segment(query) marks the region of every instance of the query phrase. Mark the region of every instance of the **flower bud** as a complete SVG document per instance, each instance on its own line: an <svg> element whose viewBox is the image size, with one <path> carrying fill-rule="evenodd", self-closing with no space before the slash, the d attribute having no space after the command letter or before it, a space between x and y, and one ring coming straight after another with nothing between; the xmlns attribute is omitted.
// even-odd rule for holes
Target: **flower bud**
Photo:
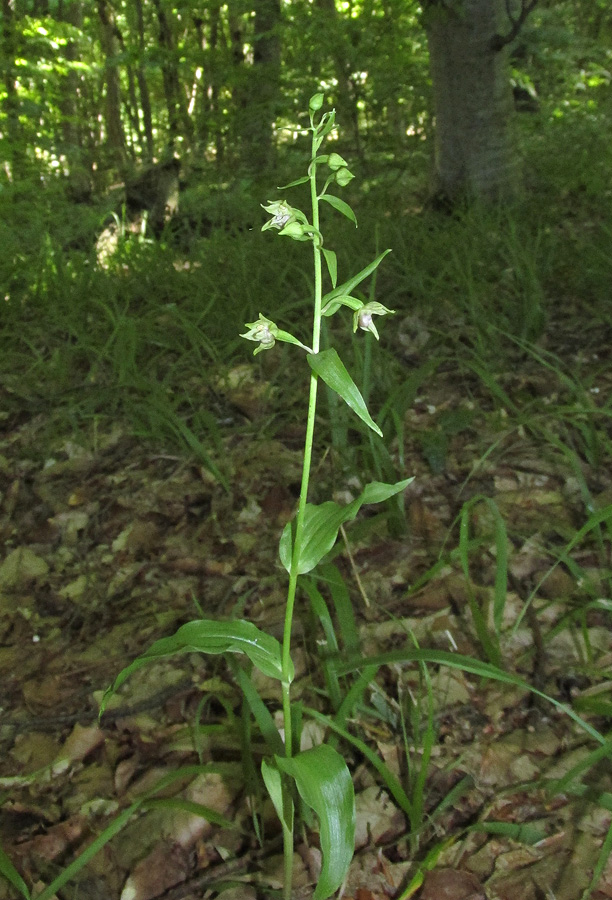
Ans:
<svg viewBox="0 0 612 900"><path fill-rule="evenodd" d="M348 165L347 162L337 153L333 152L329 155L328 162L329 167L332 171L336 171Z"/></svg>
<svg viewBox="0 0 612 900"><path fill-rule="evenodd" d="M355 176L350 172L348 168L344 167L336 171L336 182L342 187L346 186Z"/></svg>
<svg viewBox="0 0 612 900"><path fill-rule="evenodd" d="M309 105L309 109L313 112L320 110L323 104L324 100L324 93L316 93L310 98Z"/></svg>

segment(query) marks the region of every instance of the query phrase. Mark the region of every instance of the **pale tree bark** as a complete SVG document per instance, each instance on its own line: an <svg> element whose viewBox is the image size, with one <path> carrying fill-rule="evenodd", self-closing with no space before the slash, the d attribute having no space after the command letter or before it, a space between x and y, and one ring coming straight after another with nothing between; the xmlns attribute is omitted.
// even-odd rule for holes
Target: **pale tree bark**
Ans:
<svg viewBox="0 0 612 900"><path fill-rule="evenodd" d="M508 21L506 0L429 0L425 8L425 22L429 48L435 119L435 157L432 189L434 198L451 205L461 200L478 199L486 202L511 196L517 191L519 183L518 162L511 131L513 108L507 58L507 41L504 35L515 20Z"/></svg>

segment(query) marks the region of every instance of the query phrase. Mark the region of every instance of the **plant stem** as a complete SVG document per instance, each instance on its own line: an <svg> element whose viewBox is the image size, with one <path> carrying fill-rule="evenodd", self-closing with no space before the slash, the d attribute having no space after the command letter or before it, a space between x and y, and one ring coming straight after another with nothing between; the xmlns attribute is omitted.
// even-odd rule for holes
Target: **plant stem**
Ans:
<svg viewBox="0 0 612 900"><path fill-rule="evenodd" d="M282 687L283 719L285 738L285 754L289 759L293 754L293 743L289 673L291 662L291 635L304 526L312 458L318 383L318 376L312 371L310 378L310 386L301 484L285 614L282 651ZM319 199L317 194L316 175L317 132L313 124L312 152L311 163L309 168L312 212L312 224L315 230L313 241L314 287L314 304L312 342L313 354L318 353L320 345L322 295L322 268L321 251L317 236L319 231ZM284 900L290 900L291 894L293 859L293 803L289 789L285 784L283 802L285 820L292 827L283 826L284 862Z"/></svg>

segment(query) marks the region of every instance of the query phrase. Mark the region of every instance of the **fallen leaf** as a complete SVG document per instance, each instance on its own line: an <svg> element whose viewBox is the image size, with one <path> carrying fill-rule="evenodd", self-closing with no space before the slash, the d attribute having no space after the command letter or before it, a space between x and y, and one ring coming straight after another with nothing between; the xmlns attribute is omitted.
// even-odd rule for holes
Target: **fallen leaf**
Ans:
<svg viewBox="0 0 612 900"><path fill-rule="evenodd" d="M419 896L419 900L487 900L482 884L476 876L466 871L447 868L448 869L438 869L431 871L426 874L422 890Z"/></svg>
<svg viewBox="0 0 612 900"><path fill-rule="evenodd" d="M11 551L0 566L0 586L7 588L22 587L35 580L49 573L49 567L46 561L35 554L29 547L22 547Z"/></svg>

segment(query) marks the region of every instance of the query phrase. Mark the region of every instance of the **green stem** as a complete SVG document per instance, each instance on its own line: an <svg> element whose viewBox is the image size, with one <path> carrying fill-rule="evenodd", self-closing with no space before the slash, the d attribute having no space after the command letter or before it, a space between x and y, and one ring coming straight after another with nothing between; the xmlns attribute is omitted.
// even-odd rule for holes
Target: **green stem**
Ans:
<svg viewBox="0 0 612 900"><path fill-rule="evenodd" d="M310 387L300 495L299 500L285 614L282 650L282 686L283 720L285 736L285 754L289 759L293 754L293 743L289 671L291 664L291 635L305 517L312 458L318 383L318 376L312 372L310 379ZM322 295L322 267L321 250L317 238L313 237L314 285L314 302L312 348L314 354L318 353L320 345ZM287 818L292 802L290 791L285 783L283 802L286 821L291 823L291 828L283 828L284 858L284 900L290 900L291 894L293 859L293 817ZM317 193L315 160L318 147L316 131L313 125L312 151L311 164L309 168L312 212L312 224L317 236L319 229L319 201Z"/></svg>

